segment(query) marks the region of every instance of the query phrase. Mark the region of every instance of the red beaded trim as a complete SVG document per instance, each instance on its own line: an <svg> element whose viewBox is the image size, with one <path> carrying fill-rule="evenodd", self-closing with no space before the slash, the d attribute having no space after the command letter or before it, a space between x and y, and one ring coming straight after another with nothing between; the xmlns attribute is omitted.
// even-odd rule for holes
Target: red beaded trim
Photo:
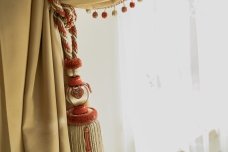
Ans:
<svg viewBox="0 0 228 152"><path fill-rule="evenodd" d="M107 18L108 14L105 10L103 13L102 11L102 18L105 18L103 19Z"/></svg>
<svg viewBox="0 0 228 152"><path fill-rule="evenodd" d="M70 109L69 109L67 113L68 124L71 125L81 125L90 123L96 120L97 118L97 111L93 108L87 108L89 109L87 113L78 115L76 115L73 113L74 107Z"/></svg>
<svg viewBox="0 0 228 152"><path fill-rule="evenodd" d="M98 14L96 10L95 12L93 12L92 16L94 17L92 18L97 18L98 16Z"/></svg>
<svg viewBox="0 0 228 152"><path fill-rule="evenodd" d="M131 3L129 4L131 8L134 8L135 6L135 2L131 1L133 2L129 2Z"/></svg>
<svg viewBox="0 0 228 152"><path fill-rule="evenodd" d="M74 58L72 59L65 59L64 63L66 68L69 69L76 69L82 66L82 62L80 58Z"/></svg>

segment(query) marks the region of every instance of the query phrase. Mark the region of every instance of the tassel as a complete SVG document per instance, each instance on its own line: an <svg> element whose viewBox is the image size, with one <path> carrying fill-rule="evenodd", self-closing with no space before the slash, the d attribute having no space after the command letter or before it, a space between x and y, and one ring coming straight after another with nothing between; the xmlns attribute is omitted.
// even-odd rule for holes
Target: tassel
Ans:
<svg viewBox="0 0 228 152"><path fill-rule="evenodd" d="M87 125L77 126L68 126L69 132L70 143L74 143L76 144L71 144L71 152L103 152L103 148L101 138L100 125L98 121L94 121L93 123Z"/></svg>
<svg viewBox="0 0 228 152"><path fill-rule="evenodd" d="M70 143L74 143L75 144L71 144L71 152L103 152L102 136L101 133L100 124L98 120L97 119L97 111L93 108L89 108L85 106L79 106L69 109L67 114L68 120L68 128Z"/></svg>
<svg viewBox="0 0 228 152"><path fill-rule="evenodd" d="M76 38L77 38L77 32L76 28L75 23L77 16L74 8L69 5L62 4L57 0L49 0L51 7L55 12L53 17L60 34L65 60L64 58L64 63L66 80L65 89L66 101L70 104L69 107L72 107L67 110L68 129L71 152L103 152L103 148L102 141L100 125L97 119L97 111L93 108L89 108L87 107L89 95L91 93L91 89L89 84L82 81L81 77L78 73L78 69L82 66L82 61L77 57L78 49ZM94 12L92 17L96 18L99 14L96 12ZM107 13L101 16L107 17ZM70 37L72 39L67 39Z"/></svg>

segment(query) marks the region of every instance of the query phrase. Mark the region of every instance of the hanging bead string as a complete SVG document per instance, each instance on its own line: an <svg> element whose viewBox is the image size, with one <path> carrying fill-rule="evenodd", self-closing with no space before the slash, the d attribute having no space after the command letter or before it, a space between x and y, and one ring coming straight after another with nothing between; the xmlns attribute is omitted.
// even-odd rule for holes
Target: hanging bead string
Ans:
<svg viewBox="0 0 228 152"><path fill-rule="evenodd" d="M122 12L124 13L127 12L127 8L124 1L123 2Z"/></svg>
<svg viewBox="0 0 228 152"><path fill-rule="evenodd" d="M131 0L130 4L129 4L131 8L134 8L135 6L135 2L132 0Z"/></svg>
<svg viewBox="0 0 228 152"><path fill-rule="evenodd" d="M66 100L72 105L77 106L85 104L88 100L90 92L91 94L91 89L89 84L82 81L79 74L78 73L78 69L82 66L82 62L80 58L78 58L77 53L78 55L77 34L76 26L75 24L77 17L75 9L69 5L63 4L60 3L59 0L49 0L50 5L51 7L54 11L54 20L55 24L57 27L60 34L62 46L64 54L64 64L67 77L66 92Z"/></svg>
<svg viewBox="0 0 228 152"><path fill-rule="evenodd" d="M111 8L113 8L112 15L112 16L116 16L117 14L116 6L122 3L123 5L121 8L122 13L126 13L128 10L128 9L125 3L126 3L127 0L123 0L121 1L118 3L117 3L114 5L104 8L96 8L94 12L92 13L92 17L94 18L98 18L99 15L97 11L99 9L103 9L105 10L101 13L101 17L104 19L108 17L108 13L107 13L106 9ZM136 5L134 1L136 0L131 0L129 4L130 9L131 8L135 8L135 4ZM91 9L86 9L87 14L88 13L91 13ZM138 2L142 2L142 0L137 0Z"/></svg>

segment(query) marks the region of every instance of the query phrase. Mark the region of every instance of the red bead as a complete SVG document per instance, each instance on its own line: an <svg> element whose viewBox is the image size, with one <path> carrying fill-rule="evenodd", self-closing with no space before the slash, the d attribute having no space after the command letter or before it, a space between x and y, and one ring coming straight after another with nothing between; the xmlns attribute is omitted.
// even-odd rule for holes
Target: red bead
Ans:
<svg viewBox="0 0 228 152"><path fill-rule="evenodd" d="M97 18L98 17L98 13L95 11L94 13L93 11L93 15L92 13L93 18Z"/></svg>
<svg viewBox="0 0 228 152"><path fill-rule="evenodd" d="M123 5L122 10L123 13L127 12L127 8L128 7L124 6Z"/></svg>
<svg viewBox="0 0 228 152"><path fill-rule="evenodd" d="M130 2L130 7L133 8L135 7L135 2Z"/></svg>
<svg viewBox="0 0 228 152"><path fill-rule="evenodd" d="M105 12L102 12L102 18L105 18L103 19L107 18L108 15L107 12L103 11Z"/></svg>

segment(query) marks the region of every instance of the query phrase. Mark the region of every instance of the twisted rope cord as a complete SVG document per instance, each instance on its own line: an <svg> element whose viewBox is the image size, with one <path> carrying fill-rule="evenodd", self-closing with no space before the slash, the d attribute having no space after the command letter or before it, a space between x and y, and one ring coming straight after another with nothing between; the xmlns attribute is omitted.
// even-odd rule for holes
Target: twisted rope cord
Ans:
<svg viewBox="0 0 228 152"><path fill-rule="evenodd" d="M77 56L78 51L77 38L77 31L75 23L77 18L77 15L75 10L72 6L60 3L59 0L48 0L52 9L54 10L54 16L53 14L55 24L57 27L60 34L62 46L65 58L65 67L70 70L73 74L69 75L71 74L66 73L68 77L69 82L66 90L68 90L66 95L69 103L73 104L71 96L76 97L75 92L79 92L80 94L80 91L76 91L76 89L83 89L80 87L84 86L87 91L87 97L86 102L88 99L89 94L91 91L91 89L88 83L85 83L81 81L78 77L79 76L77 72L75 72L75 69L79 68L81 65L81 61ZM78 93L77 97L81 95L79 94Z"/></svg>
<svg viewBox="0 0 228 152"><path fill-rule="evenodd" d="M90 151L99 152L103 152L100 124L96 119L97 117L97 113L95 109L90 109L93 110L89 112L88 107L84 109L76 108L81 107L86 103L81 99L83 99L83 95L86 91L86 102L87 102L91 89L89 84L82 81L76 71L74 70L81 67L81 60L77 56L78 51L77 40L77 32L75 24L77 17L76 13L73 7L68 5L62 4L57 0L49 0L51 8L54 10L54 21L57 27L60 34L62 46L64 53L65 58L64 61L66 74L68 77L68 81L66 85L66 99L69 103L73 105L74 107L67 110L67 116L69 128L69 135L71 150L73 152L92 152ZM73 101L74 99L79 99L76 104ZM73 75L67 72L73 72ZM83 126L82 123L87 123Z"/></svg>
<svg viewBox="0 0 228 152"><path fill-rule="evenodd" d="M75 24L77 16L74 8L69 5L63 4L62 4L57 0L49 0L50 5L51 7L54 11L54 21L58 28L60 35L63 49L65 57L68 59L73 59L71 58L76 57L77 51L77 43L76 39L77 35L76 28ZM71 37L69 37L69 34L71 34ZM70 41L72 43L72 47L70 43Z"/></svg>

